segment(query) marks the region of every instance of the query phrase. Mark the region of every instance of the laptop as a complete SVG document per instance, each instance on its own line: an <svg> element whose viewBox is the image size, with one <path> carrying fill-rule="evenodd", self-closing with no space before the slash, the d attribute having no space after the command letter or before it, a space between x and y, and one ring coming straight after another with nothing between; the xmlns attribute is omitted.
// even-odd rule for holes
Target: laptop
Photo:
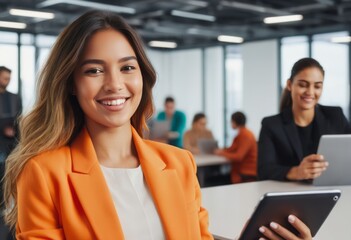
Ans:
<svg viewBox="0 0 351 240"><path fill-rule="evenodd" d="M345 134L341 135L323 135L320 140L317 153L322 154L329 163L327 170L323 172L321 176L313 180L313 184L317 186L324 186L347 185L351 185L351 134Z"/></svg>
<svg viewBox="0 0 351 240"><path fill-rule="evenodd" d="M151 122L150 127L150 139L154 140L167 139L167 135L170 130L170 122L168 121L159 121L155 120Z"/></svg>
<svg viewBox="0 0 351 240"><path fill-rule="evenodd" d="M218 148L218 141L213 139L206 139L202 138L204 139L198 139L198 147L200 151L200 154L213 154L214 150Z"/></svg>

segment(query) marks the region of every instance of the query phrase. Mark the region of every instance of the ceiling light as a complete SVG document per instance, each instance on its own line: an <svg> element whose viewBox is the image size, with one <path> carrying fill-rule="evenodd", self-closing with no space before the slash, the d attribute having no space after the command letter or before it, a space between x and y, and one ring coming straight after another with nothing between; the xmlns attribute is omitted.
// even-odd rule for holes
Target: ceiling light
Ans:
<svg viewBox="0 0 351 240"><path fill-rule="evenodd" d="M199 7L206 7L210 4L208 2L195 0L191 0L191 1L186 2L191 5L193 5Z"/></svg>
<svg viewBox="0 0 351 240"><path fill-rule="evenodd" d="M166 48L175 48L177 47L177 43L175 42L159 41L150 41L149 44L149 46L153 47Z"/></svg>
<svg viewBox="0 0 351 240"><path fill-rule="evenodd" d="M263 20L265 24L269 24L282 23L287 22L300 21L304 18L303 17L302 15L287 15L285 16L268 17L263 19L265 20Z"/></svg>
<svg viewBox="0 0 351 240"><path fill-rule="evenodd" d="M344 36L340 37L333 37L331 38L331 42L336 43L347 43L351 42L351 36Z"/></svg>
<svg viewBox="0 0 351 240"><path fill-rule="evenodd" d="M195 13L183 11L176 10L172 10L171 13L171 15L185 18L189 18L194 19L208 21L213 22L217 19L214 16L202 14Z"/></svg>
<svg viewBox="0 0 351 240"><path fill-rule="evenodd" d="M233 36L225 35L221 35L217 37L218 41L224 42L235 43L241 43L245 40L241 37Z"/></svg>
<svg viewBox="0 0 351 240"><path fill-rule="evenodd" d="M119 6L114 5L88 1L76 0L47 0L42 2L37 5L39 7L46 7L54 5L63 3L73 5L91 8L95 8L96 9L110 11L120 13L124 13L133 14L137 11L134 8Z"/></svg>
<svg viewBox="0 0 351 240"><path fill-rule="evenodd" d="M9 12L11 15L20 16L30 17L37 18L49 19L53 19L55 15L52 13L47 12L35 11L19 9L10 9Z"/></svg>
<svg viewBox="0 0 351 240"><path fill-rule="evenodd" d="M22 29L26 28L27 25L24 23L16 22L0 21L0 27L9 28Z"/></svg>

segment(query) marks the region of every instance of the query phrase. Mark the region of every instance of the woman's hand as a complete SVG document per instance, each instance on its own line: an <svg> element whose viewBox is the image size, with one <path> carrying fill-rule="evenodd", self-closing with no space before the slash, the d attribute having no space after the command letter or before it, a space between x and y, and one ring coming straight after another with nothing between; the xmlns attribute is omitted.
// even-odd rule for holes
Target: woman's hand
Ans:
<svg viewBox="0 0 351 240"><path fill-rule="evenodd" d="M213 154L218 155L222 155L223 151L224 152L222 149L218 149L218 148L214 150Z"/></svg>
<svg viewBox="0 0 351 240"><path fill-rule="evenodd" d="M4 132L3 132L5 136L9 138L13 138L15 135L15 129L12 127L10 127L8 126L4 128Z"/></svg>
<svg viewBox="0 0 351 240"><path fill-rule="evenodd" d="M323 156L319 154L312 154L305 157L298 166L294 167L291 168L286 177L290 180L298 180L313 179L319 177L322 173L322 172L326 170L329 163L325 161Z"/></svg>
<svg viewBox="0 0 351 240"><path fill-rule="evenodd" d="M280 240L284 239L289 240L312 240L312 238L310 230L302 221L293 215L289 215L288 220L291 225L299 232L299 235L297 236L285 228L278 224L274 222L270 222L270 228L265 227L265 226L260 227L259 230L265 237L260 238L260 240Z"/></svg>

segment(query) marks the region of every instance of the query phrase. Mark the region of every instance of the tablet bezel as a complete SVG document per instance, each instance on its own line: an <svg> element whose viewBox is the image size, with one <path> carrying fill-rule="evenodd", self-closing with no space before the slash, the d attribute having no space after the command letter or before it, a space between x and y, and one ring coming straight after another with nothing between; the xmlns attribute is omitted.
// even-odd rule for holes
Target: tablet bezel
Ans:
<svg viewBox="0 0 351 240"><path fill-rule="evenodd" d="M290 192L272 192L264 194L258 204L242 232L238 240L245 240L258 239L261 237L265 237L259 231L259 227L264 226L269 227L269 223L273 221L278 223L296 234L297 232L288 221L288 215L293 214L299 218L310 228L312 236L315 236L325 220L341 196L341 191L336 189L327 189L323 190L296 191Z"/></svg>

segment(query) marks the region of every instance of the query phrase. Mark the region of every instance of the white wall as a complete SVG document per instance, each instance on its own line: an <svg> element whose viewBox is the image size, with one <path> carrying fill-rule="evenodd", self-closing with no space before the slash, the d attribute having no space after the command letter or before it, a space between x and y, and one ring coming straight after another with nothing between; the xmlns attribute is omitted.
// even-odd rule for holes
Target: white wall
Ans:
<svg viewBox="0 0 351 240"><path fill-rule="evenodd" d="M253 131L257 138L258 138L261 125L261 121L263 117L275 114L278 112L278 102L279 97L278 88L278 44L277 40L269 40L265 41L261 41L243 44L242 54L244 66L243 69L243 77L244 81L243 86L243 110L247 116L248 120L247 125Z"/></svg>
<svg viewBox="0 0 351 240"><path fill-rule="evenodd" d="M187 117L187 128L189 128L193 117L195 113L202 111L202 90L203 86L202 77L202 53L201 49L197 49L174 51L170 52L156 51L148 49L147 54L157 73L157 80L156 85L153 91L156 113L163 110L164 101L165 97L170 96L174 97L176 102L176 108L184 112Z"/></svg>
<svg viewBox="0 0 351 240"><path fill-rule="evenodd" d="M205 49L204 53L205 61L204 73L205 85L205 112L207 116L208 122L208 128L211 129L215 137L219 142L219 146L223 146L224 142L224 100L223 93L224 89L223 84L223 76L224 62L223 55L224 55L222 47L214 47Z"/></svg>

